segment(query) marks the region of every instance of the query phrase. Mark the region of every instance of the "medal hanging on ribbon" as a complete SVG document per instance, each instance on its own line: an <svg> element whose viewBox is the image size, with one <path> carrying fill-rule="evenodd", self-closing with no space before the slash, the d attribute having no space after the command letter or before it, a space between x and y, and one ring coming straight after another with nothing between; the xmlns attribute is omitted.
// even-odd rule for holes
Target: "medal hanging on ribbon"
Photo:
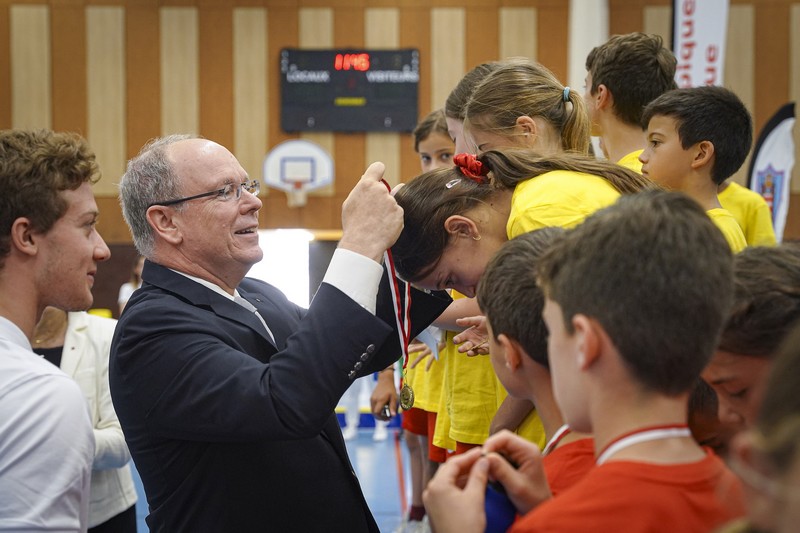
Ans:
<svg viewBox="0 0 800 533"><path fill-rule="evenodd" d="M406 381L406 372L409 356L408 348L410 341L410 312L411 296L410 283L403 281L398 278L390 249L385 251L384 257L389 273L389 278L391 287L392 299L395 309L396 323L401 349L401 355L398 361L401 365L401 381L402 385L399 395L399 403L401 408L406 411L412 408L414 403L414 394L413 390ZM404 298L401 298L400 283L404 289L403 294ZM383 181L387 188L392 191L387 182Z"/></svg>
<svg viewBox="0 0 800 533"><path fill-rule="evenodd" d="M412 408L414 403L414 394L413 390L406 381L406 372L409 356L408 348L410 340L410 284L399 280L395 274L393 262L390 251L387 250L386 257L392 283L392 297L396 312L396 321L401 348L402 352L399 361L401 365L401 381L402 385L399 396L399 403L401 408L406 411ZM404 289L403 298L400 297L400 285L402 282Z"/></svg>

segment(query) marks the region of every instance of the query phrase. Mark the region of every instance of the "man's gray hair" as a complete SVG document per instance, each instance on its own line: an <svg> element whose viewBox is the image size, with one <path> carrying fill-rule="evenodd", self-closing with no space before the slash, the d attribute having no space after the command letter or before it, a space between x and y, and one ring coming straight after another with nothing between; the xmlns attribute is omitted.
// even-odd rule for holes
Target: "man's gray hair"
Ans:
<svg viewBox="0 0 800 533"><path fill-rule="evenodd" d="M147 208L152 204L176 198L182 194L178 178L166 154L166 147L180 141L200 137L192 134L175 134L150 140L134 158L130 160L120 182L120 200L124 218L130 229L136 249L142 255L148 258L152 257L155 241L155 234L146 217ZM182 209L182 205L178 204L175 209Z"/></svg>

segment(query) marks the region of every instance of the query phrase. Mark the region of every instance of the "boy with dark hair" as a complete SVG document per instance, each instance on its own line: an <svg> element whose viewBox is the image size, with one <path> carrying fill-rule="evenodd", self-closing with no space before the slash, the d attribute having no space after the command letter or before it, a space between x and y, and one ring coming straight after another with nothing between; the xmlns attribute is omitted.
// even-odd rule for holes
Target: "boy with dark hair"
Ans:
<svg viewBox="0 0 800 533"><path fill-rule="evenodd" d="M734 252L740 251L746 247L745 235L733 216L721 206L717 195L719 186L740 168L749 152L752 141L752 120L745 106L733 92L722 87L706 86L674 90L664 94L649 104L643 112L642 125L646 128L647 146L639 158L643 164L642 173L666 188L683 192L699 203L722 232Z"/></svg>
<svg viewBox="0 0 800 533"><path fill-rule="evenodd" d="M597 466L572 488L554 498L549 498L538 449L507 432L488 439L482 450L452 459L442 466L426 492L426 504L437 532L481 531L485 523L480 503L489 477L501 482L522 518L513 525L510 532L616 531L637 532L706 532L745 512L739 482L714 453L695 444L687 425L687 397L715 347L732 295L732 258L727 242L696 203L684 195L661 191L650 191L622 197L617 203L593 215L549 249L538 264L538 280L545 294L544 319L549 331L548 350L555 397L569 427L594 434ZM469 471L466 486L458 479Z"/></svg>
<svg viewBox="0 0 800 533"><path fill-rule="evenodd" d="M641 167L638 157L647 142L641 124L642 109L651 101L667 91L677 87L674 79L677 61L672 52L664 46L661 36L636 32L613 36L605 43L591 50L586 60L587 71L584 97L592 122L592 134L601 137L604 152L608 159L639 172Z"/></svg>
<svg viewBox="0 0 800 533"><path fill-rule="evenodd" d="M543 451L543 463L551 491L555 495L570 487L584 476L594 465L594 451L592 439L583 434L572 432L565 423L554 397L547 353L547 329L541 317L544 295L536 280L536 266L541 256L566 233L563 228L547 227L523 234L505 243L488 264L479 284L477 294L478 302L485 317L489 335L490 357L496 374L510 395L532 401L542 421L548 442Z"/></svg>

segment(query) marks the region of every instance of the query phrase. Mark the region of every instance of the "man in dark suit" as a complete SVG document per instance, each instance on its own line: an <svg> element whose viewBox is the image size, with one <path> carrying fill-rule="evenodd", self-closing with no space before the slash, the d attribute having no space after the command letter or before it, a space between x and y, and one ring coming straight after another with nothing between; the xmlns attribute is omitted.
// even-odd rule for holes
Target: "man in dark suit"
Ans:
<svg viewBox="0 0 800 533"><path fill-rule="evenodd" d="M187 532L312 531L378 532L349 461L333 408L355 378L387 367L401 353L392 305L383 295L389 284L381 264L383 252L394 242L402 227L402 211L381 181L383 165L372 164L342 206L343 235L324 280L308 310L293 305L277 288L244 276L263 255L258 243L258 188L228 149L210 141L186 136L171 136L151 142L130 162L120 184L123 212L139 252L146 257L142 286L129 301L116 329L110 363L110 382L114 404L147 495L150 531ZM412 291L412 335L426 326L448 303L447 296Z"/></svg>

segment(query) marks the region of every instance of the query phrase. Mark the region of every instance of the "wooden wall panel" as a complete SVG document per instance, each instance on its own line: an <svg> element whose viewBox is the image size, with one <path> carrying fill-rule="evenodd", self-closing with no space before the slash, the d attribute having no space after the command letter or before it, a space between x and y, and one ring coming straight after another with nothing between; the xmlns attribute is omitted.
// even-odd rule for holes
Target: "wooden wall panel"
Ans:
<svg viewBox="0 0 800 533"><path fill-rule="evenodd" d="M670 47L672 36L671 37L672 25L672 8L669 6L650 6L643 9L643 27L642 31L646 33L660 35L667 47Z"/></svg>
<svg viewBox="0 0 800 533"><path fill-rule="evenodd" d="M726 41L726 52L724 68L724 85L736 93L751 113L754 114L755 84L754 72L755 66L754 52L755 48L754 23L754 9L752 5L731 5L729 10L728 33ZM747 174L752 154L752 149L746 161L734 175L732 179L741 184L746 184L748 180Z"/></svg>
<svg viewBox="0 0 800 533"><path fill-rule="evenodd" d="M760 131L767 120L786 102L789 86L789 56L787 52L789 48L789 24L790 20L788 3L770 2L761 2L755 11L755 56L759 58L755 65L755 78L763 88L756 92L754 106L756 131Z"/></svg>
<svg viewBox="0 0 800 533"><path fill-rule="evenodd" d="M560 81L566 82L568 73L567 62L567 45L555 43L568 43L569 19L568 2L546 2L537 11L538 29L537 60L551 70Z"/></svg>
<svg viewBox="0 0 800 533"><path fill-rule="evenodd" d="M466 12L465 31L462 35L456 33L453 37L465 40L465 54L466 62L461 76L479 64L500 59L500 10L494 6L480 6L470 5ZM455 84L446 92L451 91Z"/></svg>
<svg viewBox="0 0 800 533"><path fill-rule="evenodd" d="M469 40L465 31L466 14L463 8L432 8L431 13L431 57L432 67L431 78L433 107L443 107L447 97L452 89L466 72L474 66L466 63L465 52L465 41Z"/></svg>
<svg viewBox="0 0 800 533"><path fill-rule="evenodd" d="M435 108L440 108L443 104L434 103L431 80L434 69L432 58L431 35L431 22L430 9L423 7L414 7L416 8L401 10L400 15L399 32L400 46L404 48L418 48L420 55L420 73L418 107L418 119L422 118ZM409 134L401 137L400 142L401 155L400 160L400 176L402 181L407 181L419 174L420 169L419 162L413 147L413 136Z"/></svg>
<svg viewBox="0 0 800 533"><path fill-rule="evenodd" d="M273 67L277 64L268 60L267 47L267 10L259 6L233 9L233 137L232 150L244 168L252 178L262 179L263 184L262 164L268 150L268 112L267 103L270 96L268 89L268 66Z"/></svg>
<svg viewBox="0 0 800 533"><path fill-rule="evenodd" d="M52 128L52 117L50 8L46 6L32 5L11 6L10 21L12 101L11 106L12 128Z"/></svg>
<svg viewBox="0 0 800 533"><path fill-rule="evenodd" d="M0 129L6 129L12 127L12 118L11 114L12 104L12 86L11 55L11 47L10 38L4 38L0 40ZM8 4L4 2L0 2L0 36L10 36L10 8Z"/></svg>
<svg viewBox="0 0 800 533"><path fill-rule="evenodd" d="M728 35L726 41L726 53L724 69L724 82L725 86L736 92L751 112L754 110L755 90L755 50L754 5L731 5L729 13Z"/></svg>
<svg viewBox="0 0 800 533"><path fill-rule="evenodd" d="M500 7L499 12L499 57L502 59L521 56L534 60L538 58L537 47L537 12L536 8L518 7Z"/></svg>
<svg viewBox="0 0 800 533"><path fill-rule="evenodd" d="M198 78L199 94L198 111L199 126L196 131L226 147L232 148L234 144L233 122L233 32L232 9L223 2L205 0L198 9Z"/></svg>
<svg viewBox="0 0 800 533"><path fill-rule="evenodd" d="M267 56L268 92L270 96L268 103L268 114L271 118L268 122L268 150L281 142L298 137L297 134L289 134L283 131L280 126L280 90L279 57L280 49L286 47L299 47L300 37L298 11L294 6L282 7L277 8L269 7L267 21ZM260 213L260 226L265 228L288 227L299 227L297 210L288 209L285 193L277 191L266 191L261 194L264 207Z"/></svg>
<svg viewBox="0 0 800 533"><path fill-rule="evenodd" d="M366 8L365 13L364 24L365 34L364 47L369 48L384 49L399 48L400 43L399 32L399 10L395 8ZM388 132L373 132L366 134L365 157L364 166L374 161L382 161L386 166L384 178L393 186L402 181L400 160L401 156L400 152L401 148L400 134ZM361 173L352 169L351 173L357 176Z"/></svg>
<svg viewBox="0 0 800 533"><path fill-rule="evenodd" d="M150 0L150 3L139 4L126 8L125 24L126 112L125 120L126 132L126 150L128 158L133 157L147 141L161 134L161 125L160 18L156 0Z"/></svg>
<svg viewBox="0 0 800 533"><path fill-rule="evenodd" d="M305 7L300 9L300 48L330 48L336 46L358 46L364 41L359 29L363 27L363 9L344 7ZM302 209L293 209L298 215L297 221L293 227L330 227L334 220L331 197L346 186L341 180L349 168L345 166L347 159L352 160L355 154L343 144L336 142L336 135L328 132L300 133L300 138L318 144L330 154L334 162L335 184L309 192L309 207ZM348 27L355 33L353 40L349 39ZM358 155L363 159L363 146ZM319 2L320 5L331 3ZM318 5L316 2L308 5ZM342 40L337 43L337 37Z"/></svg>
<svg viewBox="0 0 800 533"><path fill-rule="evenodd" d="M124 42L125 12L122 7L101 7L91 6L86 9L86 46L87 50L86 89L87 125L86 136L95 153L104 178L93 187L96 195L117 196L117 185L126 165L125 98L125 63Z"/></svg>
<svg viewBox="0 0 800 533"><path fill-rule="evenodd" d="M339 228L341 224L341 204L362 174L366 165L367 133L346 133L335 135L335 150L331 152L334 159L335 175L335 185L325 192L328 196L320 207L321 212L324 216L316 227ZM365 46L367 18L364 6L359 6L345 0L342 6L337 6L334 10L333 34L329 45L338 48L356 47L360 48ZM395 23L389 23L392 32L396 32Z"/></svg>
<svg viewBox="0 0 800 533"><path fill-rule="evenodd" d="M609 8L609 36L639 31L643 31L643 12L644 6L641 2L629 0L608 0Z"/></svg>
<svg viewBox="0 0 800 533"><path fill-rule="evenodd" d="M160 27L161 103L161 135L177 133L200 133L199 110L199 78L198 67L199 53L198 10L193 7L165 7L160 9Z"/></svg>
<svg viewBox="0 0 800 533"><path fill-rule="evenodd" d="M416 176L419 167L409 133L338 133L292 134L281 131L278 56L281 47L414 47L420 50L419 116L441 106L454 85L475 65L510 55L533 56L565 81L569 71L569 1L561 0L0 0L0 127L51 127L82 131L94 147L106 177L96 188L104 215L100 223L107 238L130 241L116 206L116 177L147 140L172 131L194 131L229 146L251 176L260 177L262 159L269 149L284 140L301 137L317 142L334 155L337 183L309 195L306 207L289 208L283 191L264 191L261 224L265 227L339 228L341 203L370 160L383 159L387 164L387 178L393 182ZM725 81L752 110L757 131L782 103L800 100L800 0L731 0ZM643 31L671 37L671 0L608 0L608 34ZM794 204L786 234L800 237L800 204ZM791 187L800 194L799 163ZM800 127L794 128L800 148Z"/></svg>
<svg viewBox="0 0 800 533"><path fill-rule="evenodd" d="M86 135L86 126L87 104L86 100L87 88L85 8L81 5L73 2L53 4L51 8L51 24L50 29L52 52L52 127L57 130L74 131Z"/></svg>

